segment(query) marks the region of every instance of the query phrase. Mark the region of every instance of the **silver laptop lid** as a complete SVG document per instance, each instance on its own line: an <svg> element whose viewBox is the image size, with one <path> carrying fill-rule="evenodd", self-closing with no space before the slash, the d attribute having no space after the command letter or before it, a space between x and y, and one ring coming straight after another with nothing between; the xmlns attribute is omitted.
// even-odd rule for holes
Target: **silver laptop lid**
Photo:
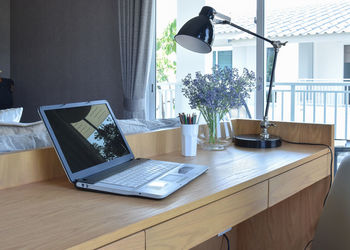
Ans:
<svg viewBox="0 0 350 250"><path fill-rule="evenodd" d="M69 179L73 183L88 176L98 173L121 164L134 158L134 156L127 142L107 101L103 100L99 101L94 101L83 103L77 103L43 106L39 108L39 113L49 133L57 153Z"/></svg>

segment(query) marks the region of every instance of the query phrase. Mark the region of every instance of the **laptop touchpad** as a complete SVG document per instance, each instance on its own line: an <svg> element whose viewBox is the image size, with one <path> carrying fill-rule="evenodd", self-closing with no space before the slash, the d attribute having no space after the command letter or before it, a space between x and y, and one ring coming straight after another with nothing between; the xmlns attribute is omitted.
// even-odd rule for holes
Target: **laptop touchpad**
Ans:
<svg viewBox="0 0 350 250"><path fill-rule="evenodd" d="M159 189L164 188L167 184L166 182L160 181L154 181L148 184L149 187Z"/></svg>
<svg viewBox="0 0 350 250"><path fill-rule="evenodd" d="M183 178L183 176L171 174L169 174L167 175L160 179L160 180L170 182L176 182L181 179Z"/></svg>
<svg viewBox="0 0 350 250"><path fill-rule="evenodd" d="M189 172L189 171L193 169L193 167L185 166L183 167L181 167L178 171L179 174L185 174Z"/></svg>

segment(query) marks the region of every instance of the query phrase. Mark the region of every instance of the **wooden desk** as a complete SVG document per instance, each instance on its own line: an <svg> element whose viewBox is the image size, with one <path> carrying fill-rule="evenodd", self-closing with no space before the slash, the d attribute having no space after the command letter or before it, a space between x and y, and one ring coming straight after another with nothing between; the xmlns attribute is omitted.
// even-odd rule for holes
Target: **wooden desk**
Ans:
<svg viewBox="0 0 350 250"><path fill-rule="evenodd" d="M231 146L227 150L219 152L211 152L199 150L197 157L182 157L179 151L152 156L156 159L203 164L209 165L209 171L164 200L155 200L81 191L77 190L63 177L5 189L0 192L0 248L62 249L67 248L88 249L100 247L126 249L185 249L193 247L211 238L199 248L219 249L214 236L229 227L236 226L229 236L235 239L237 249L274 249L282 249L280 244L288 249L298 246L303 246L311 237L322 206L323 198L327 189L327 177L330 173L330 154L327 147L321 146L298 145L283 143L282 147L274 149L248 149ZM289 225L290 221L295 221L294 214L307 221L302 224L307 228L295 229L301 225ZM286 241L270 240L281 235L289 235L292 230L293 239L281 238ZM266 226L276 234L264 239ZM129 137L133 149L137 150L132 144L135 137ZM295 199L303 202L304 197L311 202L299 203ZM284 222L275 227L276 219ZM136 155L143 155L141 148ZM332 126L326 125L332 131ZM322 141L325 135L321 133Z"/></svg>

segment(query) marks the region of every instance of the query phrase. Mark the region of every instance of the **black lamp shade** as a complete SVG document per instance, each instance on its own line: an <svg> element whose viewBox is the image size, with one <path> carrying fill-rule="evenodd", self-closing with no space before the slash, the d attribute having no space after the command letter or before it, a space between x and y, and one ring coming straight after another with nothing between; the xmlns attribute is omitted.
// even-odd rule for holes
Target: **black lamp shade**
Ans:
<svg viewBox="0 0 350 250"><path fill-rule="evenodd" d="M208 53L212 51L211 47L214 39L214 32L212 20L208 16L200 15L194 18L193 18L186 22L175 37L176 42L185 48L198 53Z"/></svg>

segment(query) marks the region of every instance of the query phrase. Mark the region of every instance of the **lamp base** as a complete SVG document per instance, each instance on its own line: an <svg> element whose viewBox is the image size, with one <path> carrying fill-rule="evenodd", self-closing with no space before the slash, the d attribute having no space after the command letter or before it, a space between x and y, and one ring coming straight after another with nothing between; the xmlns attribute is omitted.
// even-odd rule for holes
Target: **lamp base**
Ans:
<svg viewBox="0 0 350 250"><path fill-rule="evenodd" d="M281 146L281 140L280 138L276 136L272 136L271 135L269 139L263 139L258 135L252 134L254 135L243 135L235 136L233 140L235 144L236 145L241 147L256 148L273 148Z"/></svg>

